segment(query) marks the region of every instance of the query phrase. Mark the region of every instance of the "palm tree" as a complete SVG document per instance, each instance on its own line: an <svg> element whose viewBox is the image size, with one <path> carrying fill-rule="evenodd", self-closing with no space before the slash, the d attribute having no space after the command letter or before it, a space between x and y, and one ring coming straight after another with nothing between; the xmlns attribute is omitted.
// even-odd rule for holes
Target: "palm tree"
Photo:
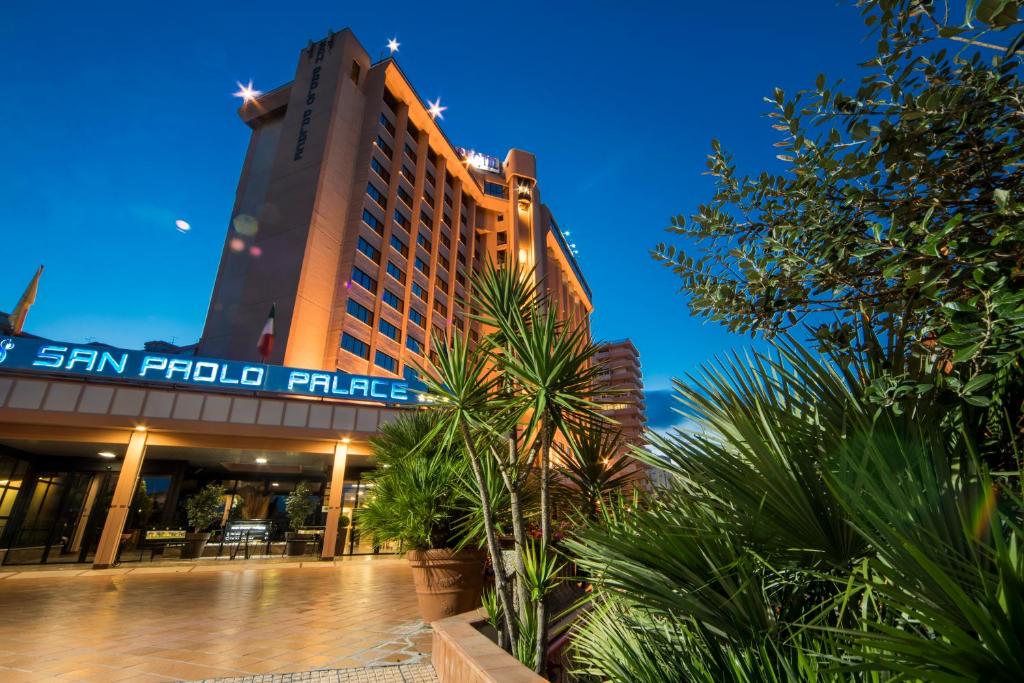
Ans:
<svg viewBox="0 0 1024 683"><path fill-rule="evenodd" d="M580 500L584 516L591 521L595 520L602 501L616 491L622 488L634 478L633 466L636 461L623 453L624 441L621 432L610 426L596 425L592 428L576 430L567 435L568 447L562 451L559 466L555 469L573 489L574 496Z"/></svg>
<svg viewBox="0 0 1024 683"><path fill-rule="evenodd" d="M658 454L639 456L670 474L669 486L644 504L604 510L600 520L567 544L576 562L594 579L594 606L576 640L581 669L606 679L620 681L886 680L898 675L911 680L1021 680L1024 676L1024 511L1012 477L991 476L971 453L972 442L946 420L947 406L933 404L931 396L901 395L898 401L877 391L886 370L873 360L848 357L846 365L824 361L786 339L771 354L730 358L677 385L683 410L698 428L649 438Z"/></svg>

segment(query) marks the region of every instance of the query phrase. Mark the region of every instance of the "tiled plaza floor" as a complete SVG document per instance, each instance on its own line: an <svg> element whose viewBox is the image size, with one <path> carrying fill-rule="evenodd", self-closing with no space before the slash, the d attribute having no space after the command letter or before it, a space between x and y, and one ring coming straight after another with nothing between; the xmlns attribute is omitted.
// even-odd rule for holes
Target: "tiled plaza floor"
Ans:
<svg viewBox="0 0 1024 683"><path fill-rule="evenodd" d="M51 578L40 575L9 576L0 581L0 681L152 681L234 678L273 673L304 672L306 676L344 674L316 669L341 669L387 664L417 664L429 661L431 631L419 619L409 568L403 560L386 559L297 568L235 567L206 571L79 575ZM296 680L377 681L373 678L292 678ZM387 675L402 672L398 667L388 667ZM391 678L396 681L421 679Z"/></svg>

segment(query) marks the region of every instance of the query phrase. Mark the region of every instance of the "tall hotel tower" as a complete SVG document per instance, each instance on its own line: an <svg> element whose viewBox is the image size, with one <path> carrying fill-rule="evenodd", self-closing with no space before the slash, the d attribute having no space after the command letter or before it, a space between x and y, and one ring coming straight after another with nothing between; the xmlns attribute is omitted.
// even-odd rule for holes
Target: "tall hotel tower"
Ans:
<svg viewBox="0 0 1024 683"><path fill-rule="evenodd" d="M431 335L471 324L459 302L466 299L470 274L488 260L501 264L515 260L534 269L563 318L587 324L592 307L589 287L550 211L540 200L534 155L514 148L501 160L456 147L449 141L393 58L375 62L347 28L301 50L293 81L244 104L238 113L252 131L210 306L198 353L210 357L256 361L256 343L272 304L276 305L276 341L270 362L292 366L394 377L430 353Z"/></svg>

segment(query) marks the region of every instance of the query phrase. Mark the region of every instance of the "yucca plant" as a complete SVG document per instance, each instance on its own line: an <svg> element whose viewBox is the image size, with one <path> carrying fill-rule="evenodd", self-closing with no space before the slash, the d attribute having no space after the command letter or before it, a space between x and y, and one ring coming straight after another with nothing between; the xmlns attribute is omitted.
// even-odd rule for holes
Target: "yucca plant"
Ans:
<svg viewBox="0 0 1024 683"><path fill-rule="evenodd" d="M534 655L524 659L542 673L547 655L549 614L545 593L532 600L525 583L526 505L523 488L530 477L538 484L537 514L540 531L536 554L551 562L552 454L556 435L603 421L593 400L600 368L592 361L597 349L585 326L563 323L538 290L535 272L489 265L473 279L470 315L489 332L476 344L471 344L467 335L459 333L433 339L434 359L422 372L427 389L426 395L444 425L437 430L448 440L461 439L480 493L482 522L495 571L495 587L503 608L504 642L521 652L520 624L529 625L535 648ZM496 465L507 495L511 529L516 548L514 577L506 572L498 543L498 515L492 503L497 494L487 487L484 462L489 457Z"/></svg>

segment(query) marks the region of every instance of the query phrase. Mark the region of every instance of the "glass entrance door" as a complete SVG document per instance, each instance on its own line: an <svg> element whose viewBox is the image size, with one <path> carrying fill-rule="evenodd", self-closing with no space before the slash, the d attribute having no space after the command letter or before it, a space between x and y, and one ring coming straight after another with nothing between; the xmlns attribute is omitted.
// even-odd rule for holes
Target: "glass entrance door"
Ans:
<svg viewBox="0 0 1024 683"><path fill-rule="evenodd" d="M116 477L108 472L41 472L24 482L29 489L20 527L13 532L5 564L70 563L83 561L98 539L97 526L101 529Z"/></svg>

